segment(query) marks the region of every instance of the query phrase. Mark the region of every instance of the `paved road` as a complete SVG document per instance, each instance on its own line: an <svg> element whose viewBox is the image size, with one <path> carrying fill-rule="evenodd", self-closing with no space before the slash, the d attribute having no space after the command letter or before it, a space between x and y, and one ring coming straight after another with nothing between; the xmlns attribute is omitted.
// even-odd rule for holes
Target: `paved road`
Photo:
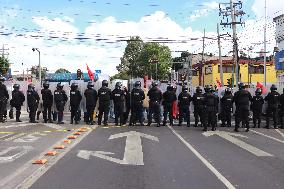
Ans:
<svg viewBox="0 0 284 189"><path fill-rule="evenodd" d="M75 131L45 133L46 130L65 129L75 129L84 126L82 125L75 127L67 124L60 128L56 125L32 125L12 128L10 124L0 131L16 131L24 128L28 131L41 130L45 135L35 135L39 137L36 141L24 142L17 138L9 141L5 141L8 136L0 138L2 151L12 146L27 146L23 155L11 162L0 163L0 178L1 188L30 188L34 189L57 188L85 188L101 188L105 189L116 188L163 188L167 189L178 188L201 188L220 189L224 188L235 189L233 188L283 189L284 185L283 173L284 169L284 130L277 130L253 129L249 132L234 133L232 128L220 128L215 132L202 132L201 128L173 127L108 127L94 127L81 135L63 150L59 151L59 155L49 159L47 165L32 165L31 160L35 157L41 157L46 150L59 143Z"/></svg>

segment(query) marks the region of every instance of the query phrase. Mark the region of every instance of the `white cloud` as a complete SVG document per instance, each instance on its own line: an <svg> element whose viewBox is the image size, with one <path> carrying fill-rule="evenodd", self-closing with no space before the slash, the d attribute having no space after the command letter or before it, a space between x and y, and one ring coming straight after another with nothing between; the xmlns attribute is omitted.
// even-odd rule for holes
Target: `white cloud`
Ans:
<svg viewBox="0 0 284 189"><path fill-rule="evenodd" d="M267 15L270 20L272 20L272 18L277 16L281 14L284 14L284 1L274 0L266 0L267 10ZM264 10L265 4L265 0L255 0L252 7L253 12L255 13L258 18L264 18L265 12L265 8Z"/></svg>
<svg viewBox="0 0 284 189"><path fill-rule="evenodd" d="M215 2L217 1L212 1L210 2L205 2L200 5L203 7L203 8L195 10L193 12L189 17L190 21L196 21L196 19L202 17L206 16L213 10L217 10L219 7L219 3Z"/></svg>

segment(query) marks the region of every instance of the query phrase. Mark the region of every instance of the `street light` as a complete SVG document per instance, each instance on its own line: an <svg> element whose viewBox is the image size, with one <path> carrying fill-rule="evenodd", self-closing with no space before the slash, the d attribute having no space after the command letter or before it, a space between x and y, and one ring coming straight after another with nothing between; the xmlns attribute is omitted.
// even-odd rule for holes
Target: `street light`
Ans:
<svg viewBox="0 0 284 189"><path fill-rule="evenodd" d="M39 82L41 86L41 63L40 56L40 52L38 48L32 48L33 53L34 52L37 51L39 54Z"/></svg>

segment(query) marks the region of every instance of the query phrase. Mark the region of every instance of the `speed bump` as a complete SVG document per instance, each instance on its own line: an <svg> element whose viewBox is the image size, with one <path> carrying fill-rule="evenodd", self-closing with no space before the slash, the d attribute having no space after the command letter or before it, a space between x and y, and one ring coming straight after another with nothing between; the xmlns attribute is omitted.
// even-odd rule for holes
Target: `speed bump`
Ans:
<svg viewBox="0 0 284 189"><path fill-rule="evenodd" d="M73 135L71 136L69 136L68 139L76 139L78 137Z"/></svg>
<svg viewBox="0 0 284 189"><path fill-rule="evenodd" d="M44 155L49 156L54 156L58 153L55 151L49 151Z"/></svg>
<svg viewBox="0 0 284 189"><path fill-rule="evenodd" d="M69 144L71 143L71 140L65 140L62 142Z"/></svg>
<svg viewBox="0 0 284 189"><path fill-rule="evenodd" d="M41 159L33 161L33 164L45 164L47 161L47 159Z"/></svg>
<svg viewBox="0 0 284 189"><path fill-rule="evenodd" d="M60 146L55 146L54 149L64 149L66 147L63 145L58 145Z"/></svg>

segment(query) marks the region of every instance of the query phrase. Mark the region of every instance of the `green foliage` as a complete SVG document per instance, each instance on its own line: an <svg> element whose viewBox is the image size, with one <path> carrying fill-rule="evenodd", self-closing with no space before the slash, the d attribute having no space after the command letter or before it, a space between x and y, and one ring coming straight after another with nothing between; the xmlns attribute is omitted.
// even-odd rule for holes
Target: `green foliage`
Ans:
<svg viewBox="0 0 284 189"><path fill-rule="evenodd" d="M144 43L141 38L136 36L137 37L131 37L127 44L123 57L121 58L121 62L117 69L119 73L116 77L122 76L126 78L130 78L131 76L136 77L142 77L146 75L156 78L156 63L150 63L151 60L156 60L152 62L158 62L157 67L158 79L163 79L167 78L170 71L171 65L171 54L170 50L168 46L161 45L158 43L151 43L153 42Z"/></svg>
<svg viewBox="0 0 284 189"><path fill-rule="evenodd" d="M63 73L72 73L66 69L62 68L59 69L55 71L56 74Z"/></svg>
<svg viewBox="0 0 284 189"><path fill-rule="evenodd" d="M10 64L9 66L9 60L3 56L0 56L0 71L1 73L0 74L5 75L7 74Z"/></svg>

